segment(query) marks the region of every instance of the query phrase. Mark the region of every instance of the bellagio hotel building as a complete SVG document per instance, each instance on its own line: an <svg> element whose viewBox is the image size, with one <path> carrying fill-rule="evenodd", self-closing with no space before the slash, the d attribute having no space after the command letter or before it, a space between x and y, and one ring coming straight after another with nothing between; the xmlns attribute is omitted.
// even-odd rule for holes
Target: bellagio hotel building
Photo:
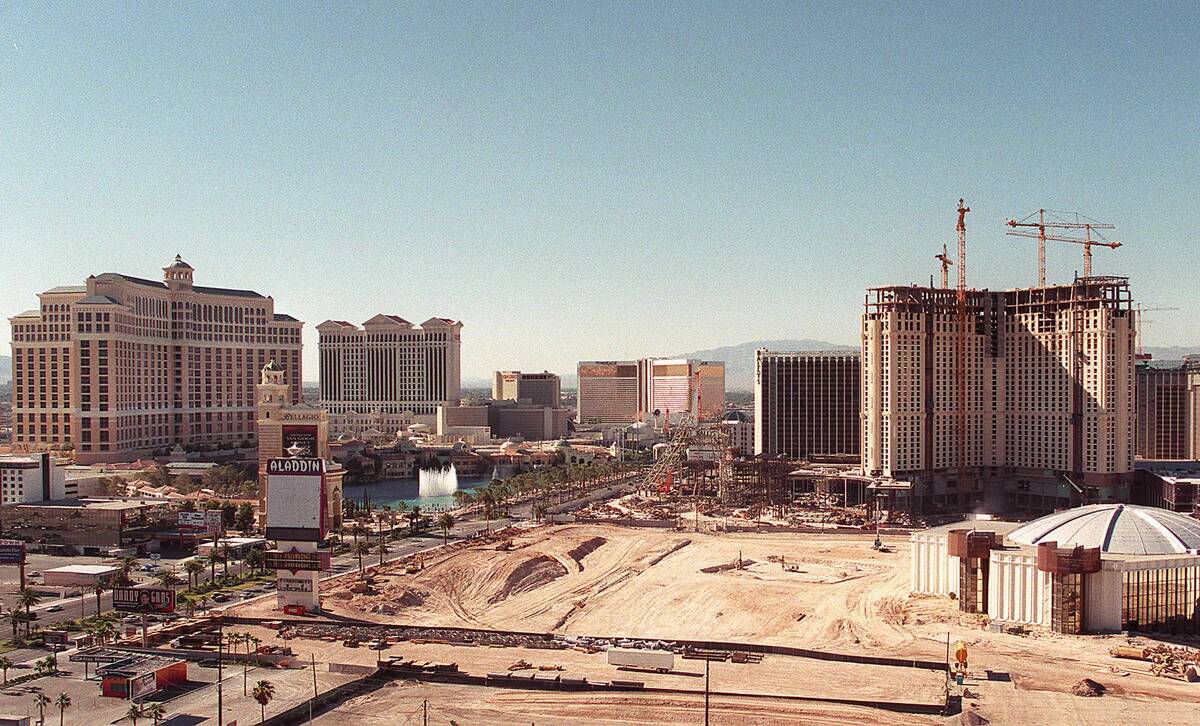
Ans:
<svg viewBox="0 0 1200 726"><path fill-rule="evenodd" d="M84 286L55 287L39 295L40 308L11 317L14 397L14 443L19 449L34 450L74 442L79 463L122 461L178 445L186 446L254 444L255 438L255 388L261 368L273 359L286 370L292 399L301 392L301 321L275 311L273 299L252 291L198 286L193 283L194 269L177 256L164 270L161 282L111 272L88 277Z"/></svg>

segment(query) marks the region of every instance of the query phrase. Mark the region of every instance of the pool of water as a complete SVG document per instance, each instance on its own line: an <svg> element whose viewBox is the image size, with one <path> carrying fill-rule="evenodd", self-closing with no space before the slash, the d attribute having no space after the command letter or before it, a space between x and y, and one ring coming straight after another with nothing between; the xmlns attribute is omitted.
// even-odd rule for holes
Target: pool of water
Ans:
<svg viewBox="0 0 1200 726"><path fill-rule="evenodd" d="M453 496L434 496L420 497L418 493L418 479L386 479L375 482L343 487L343 498L363 503L368 494L373 507L388 505L394 509L399 502L403 501L410 510L415 505L421 507L422 511L432 512L454 508ZM480 477L463 477L458 478L459 490L468 491L488 483L488 479Z"/></svg>

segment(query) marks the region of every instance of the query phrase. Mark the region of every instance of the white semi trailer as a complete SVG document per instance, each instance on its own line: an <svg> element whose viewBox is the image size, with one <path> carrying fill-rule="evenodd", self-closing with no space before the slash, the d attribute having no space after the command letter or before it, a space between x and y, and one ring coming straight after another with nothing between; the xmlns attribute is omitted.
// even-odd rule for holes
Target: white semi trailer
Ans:
<svg viewBox="0 0 1200 726"><path fill-rule="evenodd" d="M613 647L607 651L608 663L615 666L662 672L668 672L673 669L674 661L674 652L658 650L644 650Z"/></svg>

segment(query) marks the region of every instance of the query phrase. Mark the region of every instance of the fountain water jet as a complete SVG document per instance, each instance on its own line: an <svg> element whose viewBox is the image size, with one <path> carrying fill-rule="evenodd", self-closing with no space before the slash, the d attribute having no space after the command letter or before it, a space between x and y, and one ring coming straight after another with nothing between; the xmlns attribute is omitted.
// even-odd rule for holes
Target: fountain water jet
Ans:
<svg viewBox="0 0 1200 726"><path fill-rule="evenodd" d="M418 493L419 497L447 496L458 490L457 471L452 464L448 469L423 469L419 471L419 480Z"/></svg>

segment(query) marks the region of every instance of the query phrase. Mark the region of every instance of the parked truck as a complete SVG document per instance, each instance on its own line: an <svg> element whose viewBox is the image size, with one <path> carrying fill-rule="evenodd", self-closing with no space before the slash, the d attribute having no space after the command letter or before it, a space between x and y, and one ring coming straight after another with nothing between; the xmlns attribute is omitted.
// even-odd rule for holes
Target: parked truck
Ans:
<svg viewBox="0 0 1200 726"><path fill-rule="evenodd" d="M664 673L672 670L674 663L674 652L659 650L644 650L613 647L607 651L609 664L622 667L645 670L652 670Z"/></svg>

